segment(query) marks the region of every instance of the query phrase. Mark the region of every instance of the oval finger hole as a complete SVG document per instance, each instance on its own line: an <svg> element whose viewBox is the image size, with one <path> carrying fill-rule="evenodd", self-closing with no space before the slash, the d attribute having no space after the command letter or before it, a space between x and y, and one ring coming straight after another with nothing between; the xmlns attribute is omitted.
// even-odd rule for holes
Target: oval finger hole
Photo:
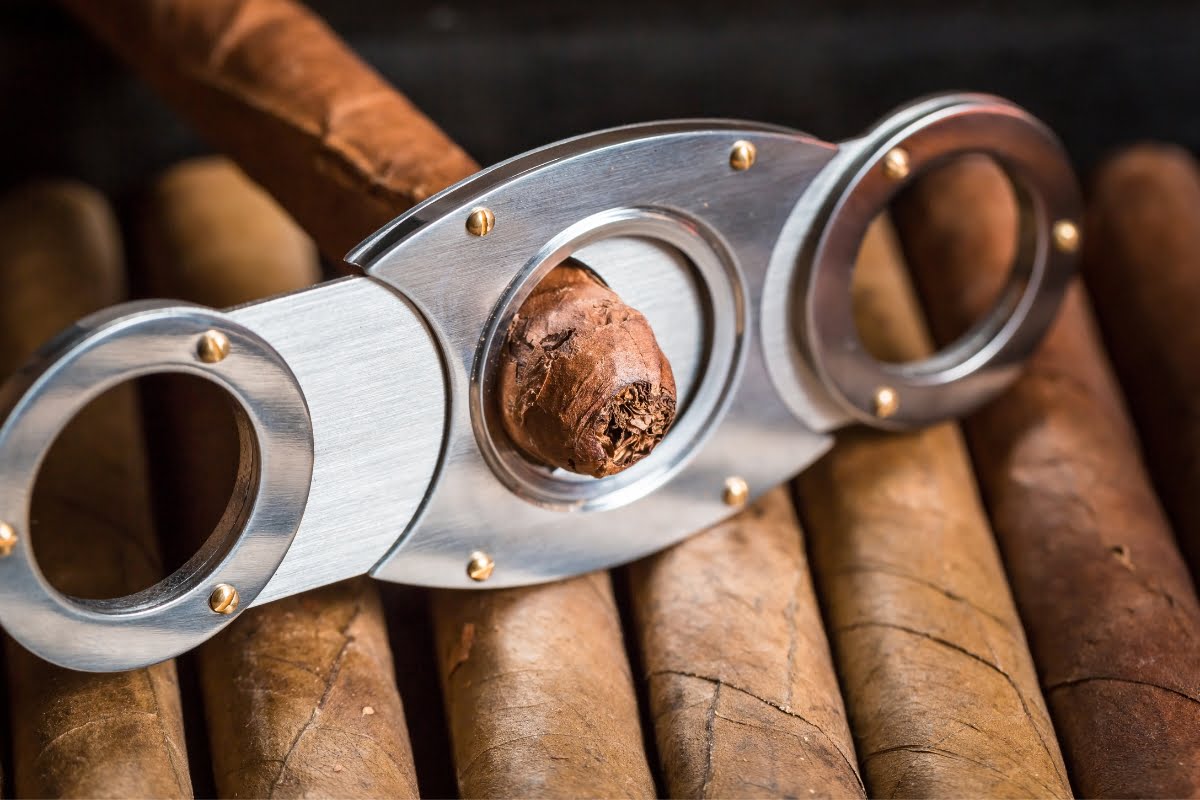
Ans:
<svg viewBox="0 0 1200 800"><path fill-rule="evenodd" d="M979 263L978 281L969 288L971 312L953 321L953 327L937 331L941 340L952 342L951 348L959 347L967 340L986 335L990 309L1011 310L1011 302L1023 294L1028 277L1016 269L1024 229L1027 247L1030 241L1029 232L1028 202L994 160L984 155L966 155L933 168L895 196L870 224L857 252L851 285L854 321L861 346L870 357L887 364L914 364L932 356L935 349L928 324L921 308L914 276L906 266L914 247L928 263L946 258L953 249L968 246L988 263ZM928 229L924 210L940 199L945 181L964 168L993 178L980 187L979 202L957 206L952 213L961 236L950 237L941 231ZM928 230L928 235L917 240L901 238L898 230Z"/></svg>
<svg viewBox="0 0 1200 800"><path fill-rule="evenodd" d="M257 466L256 444L242 411L219 386L196 376L164 373L119 383L86 404L66 425L50 447L34 481L30 517L29 539L39 568L54 589L76 600L114 600L150 589L163 580L182 580L182 571L203 549L219 554L228 550L228 539L240 526L244 507L253 496ZM171 464L202 442L209 455L201 485L179 485ZM170 409L156 407L166 398L170 406L187 412L171 415L170 425L150 425L143 434L141 408L149 409L146 418L158 423Z"/></svg>
<svg viewBox="0 0 1200 800"><path fill-rule="evenodd" d="M134 302L90 316L48 345L4 387L0 403L0 520L5 520L11 545L0 563L0 623L24 646L51 662L81 670L120 670L161 661L197 645L228 624L234 603L212 604L211 599L219 586L235 587L243 608L250 605L282 561L301 521L313 474L313 436L307 405L296 379L277 352L257 335L222 314L197 307ZM236 489L217 529L182 567L147 588L127 594L123 585L80 598L55 585L40 566L34 544L33 486L55 439L89 402L138 377L163 373L183 373L214 383L237 403L241 456Z"/></svg>
<svg viewBox="0 0 1200 800"><path fill-rule="evenodd" d="M1079 211L1078 189L1062 147L1047 129L1020 109L992 98L976 97L943 105L921 103L895 114L870 134L850 146L812 221L812 229L791 296L793 333L797 345L830 395L851 417L880 427L902 429L963 415L989 399L1012 382L1052 321L1073 271L1075 247L1064 234L1074 230ZM1014 188L1019 229L1008 279L1002 287L980 282L978 291L995 293L989 310L977 319L964 320L959 339L928 357L911 359L896 349L896 360L881 359L866 346L855 321L853 269L871 221L909 185L955 159L972 154L986 154L1004 169ZM1003 223L1004 209L980 208L982 225L1001 223L992 234L1011 237L1013 214ZM978 213L964 207L962 214Z"/></svg>

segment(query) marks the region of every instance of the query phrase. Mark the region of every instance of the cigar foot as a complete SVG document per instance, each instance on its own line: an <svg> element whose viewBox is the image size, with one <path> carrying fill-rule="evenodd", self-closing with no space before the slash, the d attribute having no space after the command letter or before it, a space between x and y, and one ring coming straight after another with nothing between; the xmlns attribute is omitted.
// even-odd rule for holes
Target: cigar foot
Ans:
<svg viewBox="0 0 1200 800"><path fill-rule="evenodd" d="M589 270L569 262L552 271L525 302L511 324L500 370L499 397L502 421L508 436L527 456L541 463L600 478L617 473L637 463L657 446L676 417L676 387L671 369L644 315L626 305Z"/></svg>

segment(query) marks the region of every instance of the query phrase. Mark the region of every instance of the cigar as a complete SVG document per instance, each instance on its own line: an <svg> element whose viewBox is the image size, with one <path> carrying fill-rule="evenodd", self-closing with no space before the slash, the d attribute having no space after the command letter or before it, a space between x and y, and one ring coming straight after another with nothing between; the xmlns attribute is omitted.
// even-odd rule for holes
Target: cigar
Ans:
<svg viewBox="0 0 1200 800"><path fill-rule="evenodd" d="M618 473L647 456L662 439L675 416L675 384L669 363L659 349L645 316L622 303L619 297L585 268L567 262L551 272L522 305L510 329L498 387L504 428L517 446L541 462L598 478ZM629 350L647 355L634 361L624 356Z"/></svg>
<svg viewBox="0 0 1200 800"><path fill-rule="evenodd" d="M274 195L335 263L357 242L417 202L475 172L479 168L427 118L349 50L318 18L289 0L181 0L169 4L140 0L113 5L81 0L63 0L78 17L131 64L214 143L236 159L246 172ZM522 309L527 320L512 329L513 343L499 372L513 376L498 401L512 442L535 462L599 477L630 467L656 445L675 416L675 387L668 363L643 316L598 283L559 277L557 303ZM528 347L525 332L544 329L557 334L567 324L579 323L567 347L548 355L543 346ZM547 391L531 397L531 387L548 374Z"/></svg>
<svg viewBox="0 0 1200 800"><path fill-rule="evenodd" d="M131 65L209 141L233 158L251 177L271 193L334 263L366 236L423 199L477 171L477 165L434 124L351 51L318 17L291 0L177 0L166 4L150 0L130 0L117 6L82 0L63 0L63 4L102 40Z"/></svg>
<svg viewBox="0 0 1200 800"><path fill-rule="evenodd" d="M633 607L656 742L668 793L671 797L864 797L853 745L805 557L803 539L786 488L776 488L740 514L668 550L632 565L629 572Z"/></svg>
<svg viewBox="0 0 1200 800"><path fill-rule="evenodd" d="M967 439L1075 792L1086 797L1189 796L1200 786L1200 607L1169 527L1143 467L1137 441L1097 335L1086 298L1077 284L1070 290L1055 326L1014 387L965 422ZM1006 178L991 162L978 159L957 162L920 180L898 203L895 219L937 342L944 343L982 314L1007 276L1013 255L1017 217Z"/></svg>
<svg viewBox="0 0 1200 800"><path fill-rule="evenodd" d="M949 423L904 435L857 429L840 434L836 447L797 479L798 501L809 537L817 584L827 619L864 776L871 796L1014 797L1071 797L1071 790L1030 654L957 426ZM889 361L913 361L929 355L932 349L890 222L882 216L868 229L854 273L853 298L859 335L873 356Z"/></svg>
<svg viewBox="0 0 1200 800"><path fill-rule="evenodd" d="M91 674L50 666L5 636L13 735L15 786L17 796L122 797L191 797L192 789L184 740L179 688L174 661L123 673ZM89 404L63 431L39 471L31 517L33 542L40 569L52 585L67 595L96 599L120 597L151 586L164 575L151 516L144 451L134 386L126 382ZM125 298L125 281L119 229L107 202L92 189L72 182L45 182L17 190L0 201L0 376L9 375L49 338L80 317Z"/></svg>
<svg viewBox="0 0 1200 800"><path fill-rule="evenodd" d="M474 592L433 592L435 632L461 794L465 797L652 797L657 794L646 760L630 668L622 642L620 623L608 573L596 573L571 580L532 588Z"/></svg>
<svg viewBox="0 0 1200 800"><path fill-rule="evenodd" d="M237 620L197 651L217 789L222 796L417 797L417 783L403 707L397 688L385 621L376 588L367 578L359 578L241 612ZM143 226L143 249L147 286L155 293L223 307L303 287L319 279L318 253L309 239L266 194L223 158L189 161L166 172L154 185ZM234 428L221 422L221 405L230 401L215 387L174 384L159 411L171 459L163 471L171 482L167 492L183 515L175 519L178 538L199 547L227 501L238 450Z"/></svg>
<svg viewBox="0 0 1200 800"><path fill-rule="evenodd" d="M1200 296L1200 171L1189 152L1174 146L1148 144L1133 148L1107 162L1095 177L1086 222L1081 265L1110 357L1142 439L1149 471L1195 578L1200 575L1200 507L1196 502L1200 480L1200 461L1196 458L1200 424L1195 410L1200 392L1200 326L1194 323Z"/></svg>

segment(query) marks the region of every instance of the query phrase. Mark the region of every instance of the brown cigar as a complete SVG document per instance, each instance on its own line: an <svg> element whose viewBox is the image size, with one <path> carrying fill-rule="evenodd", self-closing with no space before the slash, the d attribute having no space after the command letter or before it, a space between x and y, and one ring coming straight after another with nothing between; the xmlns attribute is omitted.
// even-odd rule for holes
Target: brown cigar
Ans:
<svg viewBox="0 0 1200 800"><path fill-rule="evenodd" d="M567 263L548 274L522 306L509 332L506 358L500 369L499 400L505 429L518 447L547 463L597 478L618 473L639 461L660 442L674 418L676 389L671 368L661 353L645 316L624 304L586 268ZM632 342L632 352L650 354L637 360L625 357Z"/></svg>
<svg viewBox="0 0 1200 800"><path fill-rule="evenodd" d="M382 609L374 585L363 577L245 611L233 624L198 651L217 789L223 796L375 796L416 797L417 785L403 709L397 689ZM154 293L222 307L303 287L319 278L319 263L312 243L263 191L222 158L188 162L167 172L154 186L144 225L144 251L148 286ZM174 384L160 412L171 458L164 471L173 485L167 492L187 515L176 519L176 532L195 547L210 533L197 525L210 525L224 506L237 451L236 435L217 413L225 399L216 388Z"/></svg>
<svg viewBox="0 0 1200 800"><path fill-rule="evenodd" d="M623 646L619 619L607 573L597 573L567 581L526 589L485 592L434 592L435 628L461 792L464 797L654 797L656 793L645 756L629 664Z"/></svg>
<svg viewBox="0 0 1200 800"><path fill-rule="evenodd" d="M122 673L88 674L52 667L7 639L7 663L14 737L15 786L18 796L191 797L192 789L184 743L180 697L174 662ZM65 594L98 599L119 597L148 587L164 576L147 495L145 458L134 385L122 384L87 406L59 437L38 474L32 513L34 545L40 568L54 586ZM78 318L126 297L119 229L106 201L90 188L70 183L43 183L14 192L0 202L0 377L9 375L39 345Z"/></svg>
<svg viewBox="0 0 1200 800"><path fill-rule="evenodd" d="M1141 462L1137 442L1095 330L1087 301L1077 286L1070 291L1056 324L1016 386L965 422L968 441L1075 791L1084 797L1190 796L1200 788L1200 608L1183 562ZM943 344L983 314L1006 278L1013 255L1017 217L1007 179L991 162L978 159L960 161L920 180L898 205L895 217L937 340Z"/></svg>
<svg viewBox="0 0 1200 800"><path fill-rule="evenodd" d="M664 552L634 564L629 574L656 741L669 796L676 797L863 797L864 791L805 556L802 536L786 488L776 488L737 516Z"/></svg>
<svg viewBox="0 0 1200 800"><path fill-rule="evenodd" d="M1143 441L1150 471L1195 577L1200 575L1200 431L1197 399L1200 395L1200 325L1195 317L1200 306L1200 173L1192 156L1181 148L1162 145L1142 145L1112 159L1099 171L1094 182L1083 242L1082 268L1111 357Z"/></svg>
<svg viewBox="0 0 1200 800"><path fill-rule="evenodd" d="M359 59L318 18L289 0L182 0L166 5L148 0L110 4L65 0L69 7L150 81L209 139L232 155L249 174L271 192L335 262L355 243L415 203L478 170L476 165L422 114ZM631 466L658 443L675 414L675 388L670 368L643 316L593 281L559 282L560 297L555 304L523 309L527 321L514 327L513 380L499 402L513 442L537 462L600 477ZM545 330L554 337L567 322L580 324L573 337L549 358L540 339L527 348L526 331ZM602 305L589 295L607 293ZM534 383L546 390L531 398Z"/></svg>
<svg viewBox="0 0 1200 800"><path fill-rule="evenodd" d="M797 488L848 707L871 796L1010 797L1070 797L1071 790L1024 635L986 517L978 498L965 447L955 424L944 424L904 436L856 429L842 434L835 449L799 477ZM861 338L876 358L908 362L928 355L932 349L890 223L882 217L868 230L855 271L854 302Z"/></svg>
<svg viewBox="0 0 1200 800"><path fill-rule="evenodd" d="M291 0L177 0L166 5L154 0L130 0L116 6L83 0L62 0L70 10L154 86L204 136L235 159L254 180L269 190L335 264L351 247L392 218L437 191L477 171L477 165L434 124L360 59L315 15Z"/></svg>

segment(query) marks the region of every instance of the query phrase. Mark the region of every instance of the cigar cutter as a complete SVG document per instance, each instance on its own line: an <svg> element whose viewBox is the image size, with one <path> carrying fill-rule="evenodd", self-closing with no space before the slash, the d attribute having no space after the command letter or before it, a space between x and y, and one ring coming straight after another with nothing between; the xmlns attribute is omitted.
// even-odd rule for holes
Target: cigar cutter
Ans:
<svg viewBox="0 0 1200 800"><path fill-rule="evenodd" d="M353 576L460 589L534 584L629 562L712 525L805 468L832 445L832 431L852 423L899 431L967 413L1008 385L1050 324L1070 277L1078 243L1079 191L1066 155L1053 133L1023 110L993 96L947 93L899 108L861 137L835 144L778 126L722 120L679 121L628 126L577 137L509 159L438 194L384 226L346 256L361 274L225 311L165 300L129 303L86 317L54 339L0 390L0 624L23 645L51 662L80 670L123 670L167 659L207 640L248 608ZM146 591L111 600L85 600L58 593L39 571L30 539L30 497L39 466L58 432L86 403L117 383L148 374L173 371L202 376L226 390L236 408L243 442L239 482L222 522L190 562ZM597 480L530 463L506 439L495 408L496 362L513 314L542 276L568 256L584 263L649 319L679 385L677 419L657 449L625 472ZM869 222L912 177L953 156L987 153L1007 171L1019 196L1022 229L1011 279L990 314L950 347L918 363L884 364L867 354L856 333L849 290L857 251Z"/></svg>

